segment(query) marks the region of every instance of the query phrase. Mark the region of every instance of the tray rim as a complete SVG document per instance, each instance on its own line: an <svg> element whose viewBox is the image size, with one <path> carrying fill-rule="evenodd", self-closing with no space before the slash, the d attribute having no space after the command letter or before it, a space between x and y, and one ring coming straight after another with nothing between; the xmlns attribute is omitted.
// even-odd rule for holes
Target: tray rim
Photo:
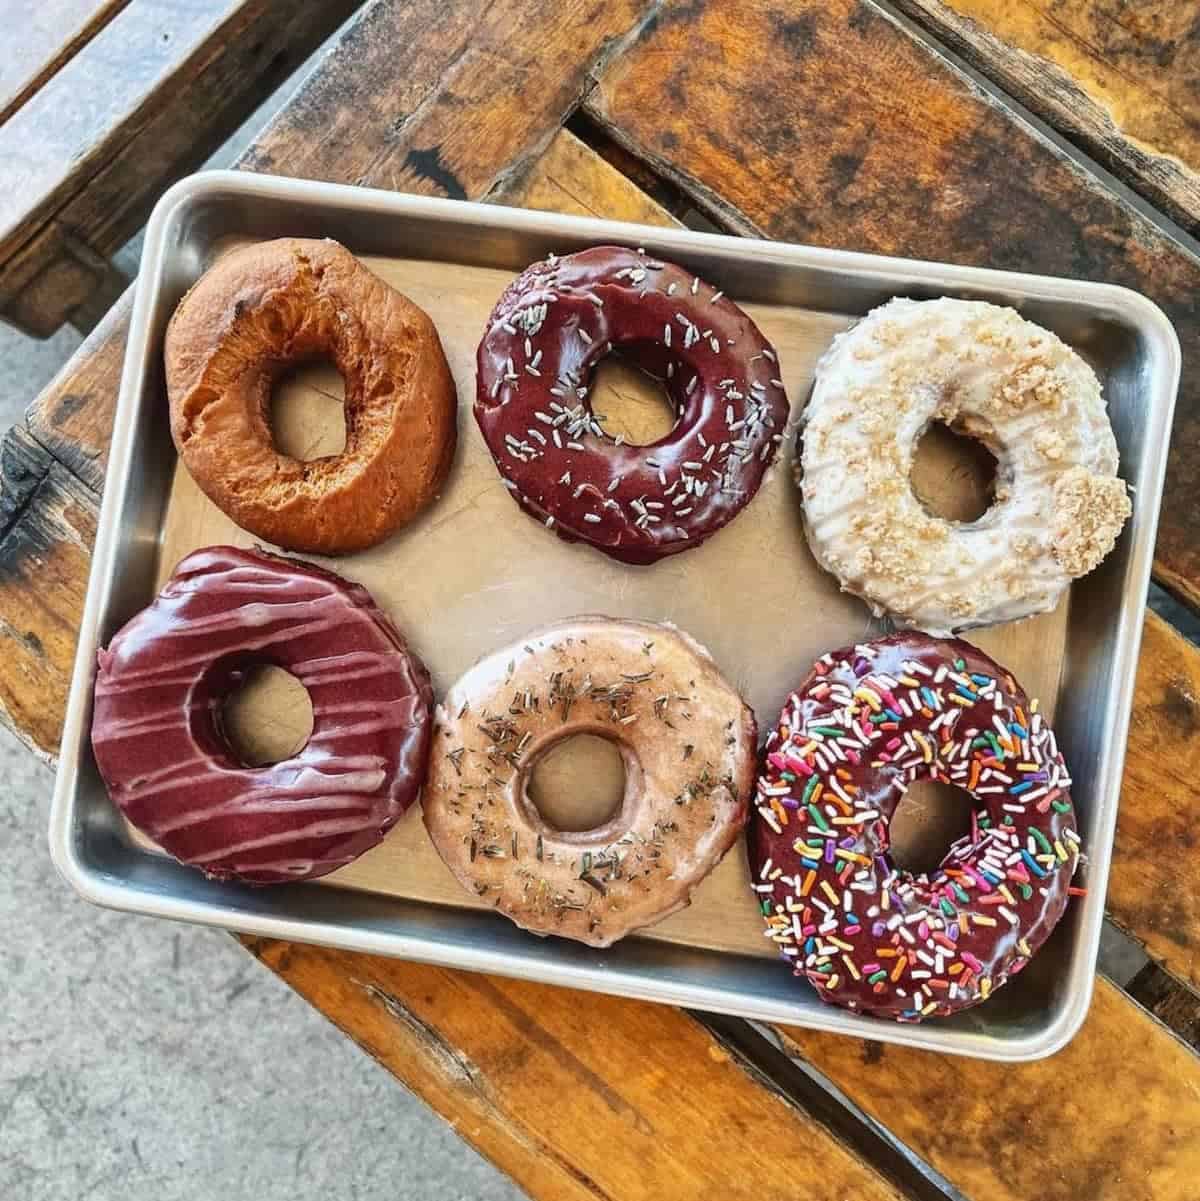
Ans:
<svg viewBox="0 0 1200 1201"><path fill-rule="evenodd" d="M1181 362L1178 336L1163 310L1142 294L1119 285L940 263L563 214L233 171L209 171L184 178L162 195L148 223L115 414L112 440L62 738L49 827L50 854L59 872L83 898L97 905L268 937L299 941L666 1003L999 1061L1022 1062L1048 1057L1066 1044L1085 1021L1091 999L1144 612ZM990 290L1048 302L1088 299L1118 313L1146 339L1149 360L1157 364L1147 384L1147 440L1126 577L1117 614L1112 660L1120 670L1110 698L1110 732L1093 803L1105 809L1103 864L1095 865L1077 936L1083 948L1053 1020L1027 1034L1002 1039L930 1024L883 1023L830 1006L822 1007L820 1021L767 998L739 1004L729 988L662 981L652 991L633 972L613 971L600 955L589 967L538 957L514 957L501 947L445 947L417 933L370 930L341 922L248 913L233 900L208 902L143 890L88 863L76 835L79 771L86 746L95 660L133 463L132 449L144 364L153 336L151 317L161 289L167 232L181 207L231 194L239 197L349 208L391 219L420 218L546 235L651 245L663 253L719 249L748 261L763 256L828 273L863 273L884 284Z"/></svg>

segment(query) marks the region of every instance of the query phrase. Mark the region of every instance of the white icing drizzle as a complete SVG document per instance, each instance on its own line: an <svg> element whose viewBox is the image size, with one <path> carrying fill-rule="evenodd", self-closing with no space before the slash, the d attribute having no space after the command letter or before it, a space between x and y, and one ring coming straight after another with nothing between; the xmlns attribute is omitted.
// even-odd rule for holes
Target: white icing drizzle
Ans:
<svg viewBox="0 0 1200 1201"><path fill-rule="evenodd" d="M363 589L307 565L227 548L212 548L185 558L154 604L133 619L101 654L92 734L97 760L114 800L135 824L177 857L219 875L237 874L260 882L325 873L372 846L417 796L428 742L431 698L427 674ZM246 666L267 661L288 669L306 688L313 708L313 737L288 760L259 768L243 766L224 746L216 717L229 686Z"/></svg>

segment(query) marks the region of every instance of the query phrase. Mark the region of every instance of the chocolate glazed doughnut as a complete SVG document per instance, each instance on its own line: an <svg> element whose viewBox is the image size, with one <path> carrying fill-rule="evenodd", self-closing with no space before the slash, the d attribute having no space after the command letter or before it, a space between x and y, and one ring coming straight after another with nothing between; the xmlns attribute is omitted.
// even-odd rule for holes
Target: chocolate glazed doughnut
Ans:
<svg viewBox="0 0 1200 1201"><path fill-rule="evenodd" d="M340 555L376 545L433 501L450 467L456 443L456 393L438 335L429 317L335 242L287 238L242 247L220 258L185 296L168 325L164 351L173 440L192 477L215 504L242 528L285 549ZM327 355L345 379L346 444L343 453L304 462L277 451L268 421L272 386L288 365Z"/></svg>
<svg viewBox="0 0 1200 1201"><path fill-rule="evenodd" d="M1058 923L1067 905L1080 850L1068 772L1051 728L1011 675L977 648L965 642L908 632L824 655L789 699L767 743L767 763L759 784L749 842L751 873L772 940L826 1002L904 1022L945 1015L978 1003L1023 968ZM936 871L917 875L896 868L889 855L889 821L909 784L924 777L959 786L976 802L970 833L952 845Z"/></svg>
<svg viewBox="0 0 1200 1201"><path fill-rule="evenodd" d="M643 565L700 544L737 515L756 493L782 439L789 409L775 352L746 313L719 292L680 267L622 247L604 246L530 265L506 290L491 316L478 355L476 419L507 486L523 509L567 541L585 541L620 561ZM588 403L592 371L614 349L664 383L678 420L669 435L649 446L632 446L605 435Z"/></svg>
<svg viewBox="0 0 1200 1201"><path fill-rule="evenodd" d="M214 877L264 884L321 876L349 862L377 843L419 795L430 746L432 693L427 671L365 589L309 564L229 547L213 547L186 556L153 604L132 619L100 653L91 736L96 760L111 797L130 822L176 858ZM287 760L250 768L236 758L222 729L222 704L253 666L272 663L291 672L309 691L314 727L307 744Z"/></svg>

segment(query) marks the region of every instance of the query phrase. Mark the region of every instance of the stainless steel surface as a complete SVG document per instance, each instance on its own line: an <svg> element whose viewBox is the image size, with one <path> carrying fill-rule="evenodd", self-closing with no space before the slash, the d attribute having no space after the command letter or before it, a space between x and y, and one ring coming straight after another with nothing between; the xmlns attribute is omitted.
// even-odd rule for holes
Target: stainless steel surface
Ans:
<svg viewBox="0 0 1200 1201"><path fill-rule="evenodd" d="M1086 1016L1094 974L1142 621L1179 365L1178 343L1166 316L1147 299L1121 288L483 206L236 173L214 173L185 179L162 198L148 228L52 813L51 846L58 868L85 897L100 904L265 935L340 946L983 1057L1015 1061L1046 1056L1067 1042ZM154 594L164 510L174 467L161 383L160 337L173 307L223 238L283 235L334 236L361 254L437 260L516 271L538 257L606 241L637 245L686 263L743 302L794 306L853 317L896 294L924 297L952 294L1012 304L1086 353L1102 373L1125 476L1134 491L1134 514L1110 559L1073 589L1057 729L1074 772L1089 891L1025 973L984 1005L945 1021L902 1027L827 1007L775 961L632 938L605 952L527 936L494 914L303 885L258 890L218 883L136 846L127 836L96 774L87 735L96 648Z"/></svg>

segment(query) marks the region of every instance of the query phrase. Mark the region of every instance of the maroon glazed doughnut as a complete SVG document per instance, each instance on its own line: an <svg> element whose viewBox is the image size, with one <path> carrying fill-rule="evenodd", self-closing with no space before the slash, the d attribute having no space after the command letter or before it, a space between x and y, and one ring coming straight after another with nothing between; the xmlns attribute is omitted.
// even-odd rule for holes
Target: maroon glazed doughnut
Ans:
<svg viewBox="0 0 1200 1201"><path fill-rule="evenodd" d="M970 643L909 632L824 655L787 702L776 730L768 737L765 773L759 781L749 845L752 875L772 940L826 1002L904 1022L945 1015L978 1003L1020 971L1052 931L1064 912L1080 850L1068 772L1051 729L1010 674ZM888 854L890 819L908 784L930 777L962 788L978 801L970 834L954 843L935 872L915 875L897 868Z"/></svg>
<svg viewBox="0 0 1200 1201"><path fill-rule="evenodd" d="M91 737L97 764L112 799L129 821L176 858L214 877L264 884L318 877L339 868L376 844L419 795L429 752L432 694L428 672L366 590L316 566L261 553L215 546L186 556L155 601L123 627L100 654ZM294 675L307 689L313 708L313 733L304 747L283 762L248 768L236 758L222 730L222 704L253 666L273 663Z"/></svg>
<svg viewBox="0 0 1200 1201"><path fill-rule="evenodd" d="M681 267L620 247L604 246L531 265L508 287L494 310L478 352L476 419L504 480L523 509L568 541L586 541L621 562L646 564L697 545L728 523L756 493L781 441L789 410L775 353L746 312ZM589 394L594 367L614 348L648 373L662 380L678 417L669 435L647 446L631 446L604 434L590 407Z"/></svg>

